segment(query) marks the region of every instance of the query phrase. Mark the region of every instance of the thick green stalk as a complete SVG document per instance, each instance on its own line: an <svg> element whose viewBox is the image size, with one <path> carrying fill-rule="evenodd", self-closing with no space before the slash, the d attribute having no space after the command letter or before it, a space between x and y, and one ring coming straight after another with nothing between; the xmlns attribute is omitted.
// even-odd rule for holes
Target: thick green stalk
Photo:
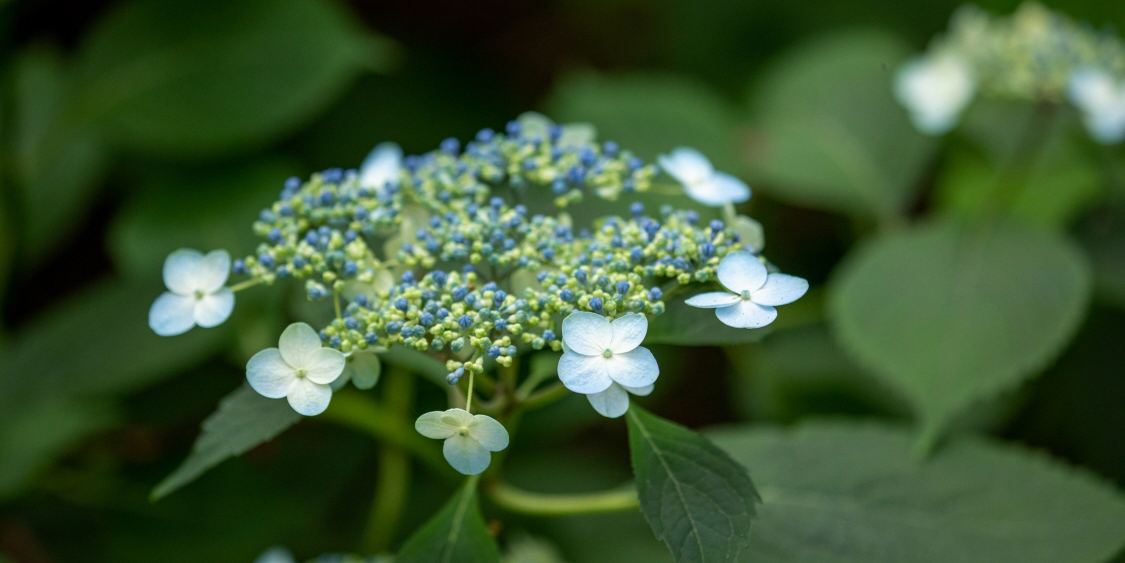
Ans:
<svg viewBox="0 0 1125 563"><path fill-rule="evenodd" d="M549 494L526 491L496 479L486 485L485 491L491 501L500 507L512 512L537 516L554 516L630 511L639 509L639 502L635 487L631 484L617 489L595 493L571 494Z"/></svg>
<svg viewBox="0 0 1125 563"><path fill-rule="evenodd" d="M392 549L398 523L409 495L411 470L409 455L401 446L385 441L379 451L378 477L373 501L361 545L366 553L380 553ZM383 397L382 403L389 414L400 420L407 416L414 402L414 376L400 369L391 369L384 380Z"/></svg>

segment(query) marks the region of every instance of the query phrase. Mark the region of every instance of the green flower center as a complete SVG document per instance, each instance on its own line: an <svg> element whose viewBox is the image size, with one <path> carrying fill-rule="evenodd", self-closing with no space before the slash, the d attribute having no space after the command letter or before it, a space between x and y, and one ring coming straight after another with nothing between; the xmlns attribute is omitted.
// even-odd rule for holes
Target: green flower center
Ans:
<svg viewBox="0 0 1125 563"><path fill-rule="evenodd" d="M611 358L613 355L613 351L609 349L605 349L602 354L604 358Z"/></svg>

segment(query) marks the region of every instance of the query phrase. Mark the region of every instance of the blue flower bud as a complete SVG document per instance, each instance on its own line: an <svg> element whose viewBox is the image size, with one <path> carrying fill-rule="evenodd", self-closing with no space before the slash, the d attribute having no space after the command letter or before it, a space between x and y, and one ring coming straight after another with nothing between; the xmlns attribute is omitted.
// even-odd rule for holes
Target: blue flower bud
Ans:
<svg viewBox="0 0 1125 563"><path fill-rule="evenodd" d="M232 264L232 272L236 274L247 274L248 272L246 269L244 260L240 259L235 259Z"/></svg>
<svg viewBox="0 0 1125 563"><path fill-rule="evenodd" d="M465 297L464 301L467 305L472 306L474 305L477 299L477 295L472 293L470 293Z"/></svg>
<svg viewBox="0 0 1125 563"><path fill-rule="evenodd" d="M585 284L587 280L587 273L585 269L578 269L573 273L573 277L580 283Z"/></svg>
<svg viewBox="0 0 1125 563"><path fill-rule="evenodd" d="M551 124L548 128L548 136L552 142L557 142L561 137L564 131L562 126L557 124Z"/></svg>
<svg viewBox="0 0 1125 563"><path fill-rule="evenodd" d="M459 381L459 377L455 376L455 374L453 373L449 373L446 378L446 382L451 385L456 385Z"/></svg>
<svg viewBox="0 0 1125 563"><path fill-rule="evenodd" d="M566 182L563 178L556 178L552 183L552 192L557 195L561 195L567 192L568 190Z"/></svg>
<svg viewBox="0 0 1125 563"><path fill-rule="evenodd" d="M288 191L295 191L301 188L302 182L300 178L295 176L287 178L284 184L284 189Z"/></svg>
<svg viewBox="0 0 1125 563"><path fill-rule="evenodd" d="M354 241L358 238L358 233L351 229L348 229L344 234L344 239L346 243L350 243Z"/></svg>
<svg viewBox="0 0 1125 563"><path fill-rule="evenodd" d="M553 260L555 257L555 250L552 248L547 248L542 251L542 255L545 260Z"/></svg>
<svg viewBox="0 0 1125 563"><path fill-rule="evenodd" d="M503 331L507 329L507 321L503 319L499 319L494 322L494 328L499 331Z"/></svg>
<svg viewBox="0 0 1125 563"><path fill-rule="evenodd" d="M644 253L642 248L638 246L631 248L630 255L630 260L634 262L641 262L644 257Z"/></svg>
<svg viewBox="0 0 1125 563"><path fill-rule="evenodd" d="M353 317L349 317L345 319L345 325L348 329L353 330L359 330L360 326L358 321Z"/></svg>
<svg viewBox="0 0 1125 563"><path fill-rule="evenodd" d="M451 294L452 299L456 302L461 300L465 298L468 292L468 288L461 286L454 289Z"/></svg>
<svg viewBox="0 0 1125 563"><path fill-rule="evenodd" d="M373 332L367 332L364 336L365 341L370 345L373 345L377 343L378 339L377 335Z"/></svg>
<svg viewBox="0 0 1125 563"><path fill-rule="evenodd" d="M398 333L401 329L403 323L396 321L388 322L385 327L386 331L390 334L394 334Z"/></svg>
<svg viewBox="0 0 1125 563"><path fill-rule="evenodd" d="M358 269L357 264L353 261L349 260L344 263L343 272L343 277L352 277L356 275Z"/></svg>
<svg viewBox="0 0 1125 563"><path fill-rule="evenodd" d="M685 218L688 223L694 225L699 221L699 213L693 210L690 210L685 213Z"/></svg>
<svg viewBox="0 0 1125 563"><path fill-rule="evenodd" d="M589 303L589 307L594 311L599 313L603 313L603 302L601 298L595 297L590 299Z"/></svg>
<svg viewBox="0 0 1125 563"><path fill-rule="evenodd" d="M619 294L623 295L627 294L631 286L630 282L623 280L616 283L616 289Z"/></svg>
<svg viewBox="0 0 1125 563"><path fill-rule="evenodd" d="M292 261L293 268L303 268L308 264L304 257L300 256L295 256Z"/></svg>
<svg viewBox="0 0 1125 563"><path fill-rule="evenodd" d="M495 133L491 128L484 128L479 131L476 135L477 140L483 143L487 143L491 141L494 137Z"/></svg>
<svg viewBox="0 0 1125 563"><path fill-rule="evenodd" d="M272 268L275 264L273 256L266 253L264 253L258 256L258 260L261 265L267 268Z"/></svg>
<svg viewBox="0 0 1125 563"><path fill-rule="evenodd" d="M501 352L499 346L492 346L487 350L487 354L490 358L494 359L500 356Z"/></svg>
<svg viewBox="0 0 1125 563"><path fill-rule="evenodd" d="M572 290L564 288L559 293L559 297L562 301L570 303L574 301L575 296Z"/></svg>
<svg viewBox="0 0 1125 563"><path fill-rule="evenodd" d="M409 302L405 297L400 297L395 300L394 304L395 308L399 309L400 311L405 312L409 309Z"/></svg>
<svg viewBox="0 0 1125 563"><path fill-rule="evenodd" d="M276 273L279 278L285 278L289 277L290 273L289 269L285 266L277 267Z"/></svg>
<svg viewBox="0 0 1125 563"><path fill-rule="evenodd" d="M505 291L501 290L497 290L494 292L493 299L494 303L498 305L502 304L505 299L507 295Z"/></svg>
<svg viewBox="0 0 1125 563"><path fill-rule="evenodd" d="M703 244L699 247L700 253L704 258L709 258L715 254L716 250L715 246L712 243L708 242Z"/></svg>
<svg viewBox="0 0 1125 563"><path fill-rule="evenodd" d="M329 168L331 169L324 170L321 174L323 180L327 183L338 183L342 179L343 175L343 170L340 168Z"/></svg>
<svg viewBox="0 0 1125 563"><path fill-rule="evenodd" d="M634 156L629 159L627 164L631 172L638 170L644 166L644 163L642 159Z"/></svg>
<svg viewBox="0 0 1125 563"><path fill-rule="evenodd" d="M419 322L424 326L432 326L435 322L435 318L433 314L428 312L424 313L420 316Z"/></svg>
<svg viewBox="0 0 1125 563"><path fill-rule="evenodd" d="M554 341L556 337L555 333L552 330L548 329L543 332L542 338L547 342L551 342Z"/></svg>
<svg viewBox="0 0 1125 563"><path fill-rule="evenodd" d="M358 305L365 308L368 304L368 297L364 294L359 294L354 298L354 302Z"/></svg>
<svg viewBox="0 0 1125 563"><path fill-rule="evenodd" d="M340 336L332 336L329 341L329 346L333 348L339 348L342 342Z"/></svg>
<svg viewBox="0 0 1125 563"><path fill-rule="evenodd" d="M680 270L688 270L690 267L689 263L682 257L678 257L673 260L672 265L676 268Z"/></svg>
<svg viewBox="0 0 1125 563"><path fill-rule="evenodd" d="M597 155L590 147L581 147L578 151L579 160L588 167L594 165L597 161Z"/></svg>
<svg viewBox="0 0 1125 563"><path fill-rule="evenodd" d="M481 287L481 291L494 291L498 289L498 286L496 282L488 282Z"/></svg>
<svg viewBox="0 0 1125 563"><path fill-rule="evenodd" d="M279 205L279 214L283 216L289 217L294 215L294 210L290 205L286 204Z"/></svg>
<svg viewBox="0 0 1125 563"><path fill-rule="evenodd" d="M631 214L635 217L639 217L644 211L644 207L643 203L639 202L635 202L630 205L630 210Z"/></svg>
<svg viewBox="0 0 1125 563"><path fill-rule="evenodd" d="M459 326L463 329L467 329L471 327L473 323L473 321L471 317L467 315L461 315L458 319Z"/></svg>
<svg viewBox="0 0 1125 563"><path fill-rule="evenodd" d="M415 283L415 277L413 271L405 271L401 277L401 281L403 284L410 285Z"/></svg>
<svg viewBox="0 0 1125 563"><path fill-rule="evenodd" d="M456 156L460 149L460 144L459 140L453 137L450 137L443 140L440 144L440 150L448 154Z"/></svg>
<svg viewBox="0 0 1125 563"><path fill-rule="evenodd" d="M516 346L512 345L509 345L507 350L509 356L516 356L518 352L518 350Z"/></svg>
<svg viewBox="0 0 1125 563"><path fill-rule="evenodd" d="M516 137L520 135L521 131L521 126L519 122L514 120L508 122L505 129L509 137Z"/></svg>
<svg viewBox="0 0 1125 563"><path fill-rule="evenodd" d="M619 147L617 143L613 141L606 141L602 146L602 151L606 156L611 158L615 156L619 149Z"/></svg>
<svg viewBox="0 0 1125 563"><path fill-rule="evenodd" d="M329 206L333 204L335 198L333 193L328 190L323 190L320 194L318 200L321 206Z"/></svg>
<svg viewBox="0 0 1125 563"><path fill-rule="evenodd" d="M710 222L709 226L712 231L716 233L723 230L724 226L723 220L715 219Z"/></svg>

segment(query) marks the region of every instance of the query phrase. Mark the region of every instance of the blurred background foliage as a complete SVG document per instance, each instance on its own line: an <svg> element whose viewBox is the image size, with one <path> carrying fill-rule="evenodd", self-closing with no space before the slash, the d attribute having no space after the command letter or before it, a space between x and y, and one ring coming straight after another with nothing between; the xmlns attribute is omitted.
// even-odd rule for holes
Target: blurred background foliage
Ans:
<svg viewBox="0 0 1125 563"><path fill-rule="evenodd" d="M268 345L303 306L301 294L282 287L242 294L231 323L168 340L151 334L144 313L160 289L160 266L166 253L183 246L245 254L256 244L249 225L287 178L334 166L355 167L374 144L393 139L411 153L429 151L448 135L464 139L534 108L559 121L592 121L600 134L648 159L677 145L692 145L751 183L756 195L739 209L764 223L768 256L785 271L808 278L814 287L755 344L656 351L668 376L646 405L690 427L746 421L784 425L842 416L916 423L930 444L951 432L975 431L1037 447L1125 487L1125 150L1092 145L1066 108L1052 120L1021 191L992 194L1007 164L1025 157L1016 146L1031 106L984 100L975 102L958 130L943 140L918 135L892 97L893 70L946 25L953 1L842 0L835 2L634 0L343 2L328 0L9 0L0 3L3 38L0 138L0 562L248 562L270 544L283 543L303 557L356 548L373 486L377 446L365 436L314 419L224 465L175 495L151 504L147 493L184 458L203 418L242 381L245 358ZM527 419L506 470L512 483L550 492L610 488L629 478L624 425L601 419L576 395ZM646 562L670 560L638 513L543 520L504 518L513 562ZM831 464L849 445L893 465L908 441L897 431L821 425L806 441L838 437L815 463ZM782 464L758 468L759 456L800 456L766 431L754 438L731 437L755 475L788 474ZM1125 2L1070 0L1049 5L1095 25L1125 27ZM442 505L453 489L417 484L398 533L412 531ZM419 409L443 404L440 388L420 389ZM1009 14L1016 2L988 0L981 7ZM964 456L986 456L976 443L957 443ZM1011 460L988 459L998 472Z"/></svg>

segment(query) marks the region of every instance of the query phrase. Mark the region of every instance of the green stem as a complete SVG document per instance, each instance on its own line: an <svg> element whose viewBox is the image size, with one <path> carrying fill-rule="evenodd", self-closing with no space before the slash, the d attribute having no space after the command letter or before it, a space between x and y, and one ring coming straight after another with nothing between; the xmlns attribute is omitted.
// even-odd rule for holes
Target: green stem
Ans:
<svg viewBox="0 0 1125 563"><path fill-rule="evenodd" d="M467 412L471 412L471 408L474 390L474 377L475 371L470 369L469 372L469 376L468 389L466 395L466 405L465 409Z"/></svg>
<svg viewBox="0 0 1125 563"><path fill-rule="evenodd" d="M531 410L543 407L560 399L567 395L569 392L561 381L532 394L521 404L522 410Z"/></svg>
<svg viewBox="0 0 1125 563"><path fill-rule="evenodd" d="M357 392L343 391L335 394L328 410L319 417L362 431L379 440L399 446L419 460L435 475L459 482L459 476L447 464L435 443L423 437L401 418L395 416L379 407L378 403Z"/></svg>
<svg viewBox="0 0 1125 563"><path fill-rule="evenodd" d="M1037 105L1023 133L1022 137L1006 167L1001 173L999 179L992 187L986 202L988 206L986 216L1008 209L1016 202L1026 185L1036 161L1041 155L1050 135L1057 108L1055 104L1044 102Z"/></svg>
<svg viewBox="0 0 1125 563"><path fill-rule="evenodd" d="M339 292L333 292L333 300L336 317L338 319L342 319L342 313L339 296Z"/></svg>
<svg viewBox="0 0 1125 563"><path fill-rule="evenodd" d="M631 484L613 490L596 493L568 494L551 494L526 491L496 479L486 484L485 491L491 501L505 510L522 514L537 516L554 516L618 512L635 510L640 507L635 487Z"/></svg>
<svg viewBox="0 0 1125 563"><path fill-rule="evenodd" d="M410 457L402 447L386 441L380 449L378 472L374 498L361 544L367 553L378 553L388 551L392 548L398 523L408 498L411 472ZM384 380L383 403L390 414L400 420L406 417L414 401L414 376L400 369L392 369Z"/></svg>
<svg viewBox="0 0 1125 563"><path fill-rule="evenodd" d="M261 283L262 279L249 279L234 285L230 288L232 292L237 292L257 285Z"/></svg>

